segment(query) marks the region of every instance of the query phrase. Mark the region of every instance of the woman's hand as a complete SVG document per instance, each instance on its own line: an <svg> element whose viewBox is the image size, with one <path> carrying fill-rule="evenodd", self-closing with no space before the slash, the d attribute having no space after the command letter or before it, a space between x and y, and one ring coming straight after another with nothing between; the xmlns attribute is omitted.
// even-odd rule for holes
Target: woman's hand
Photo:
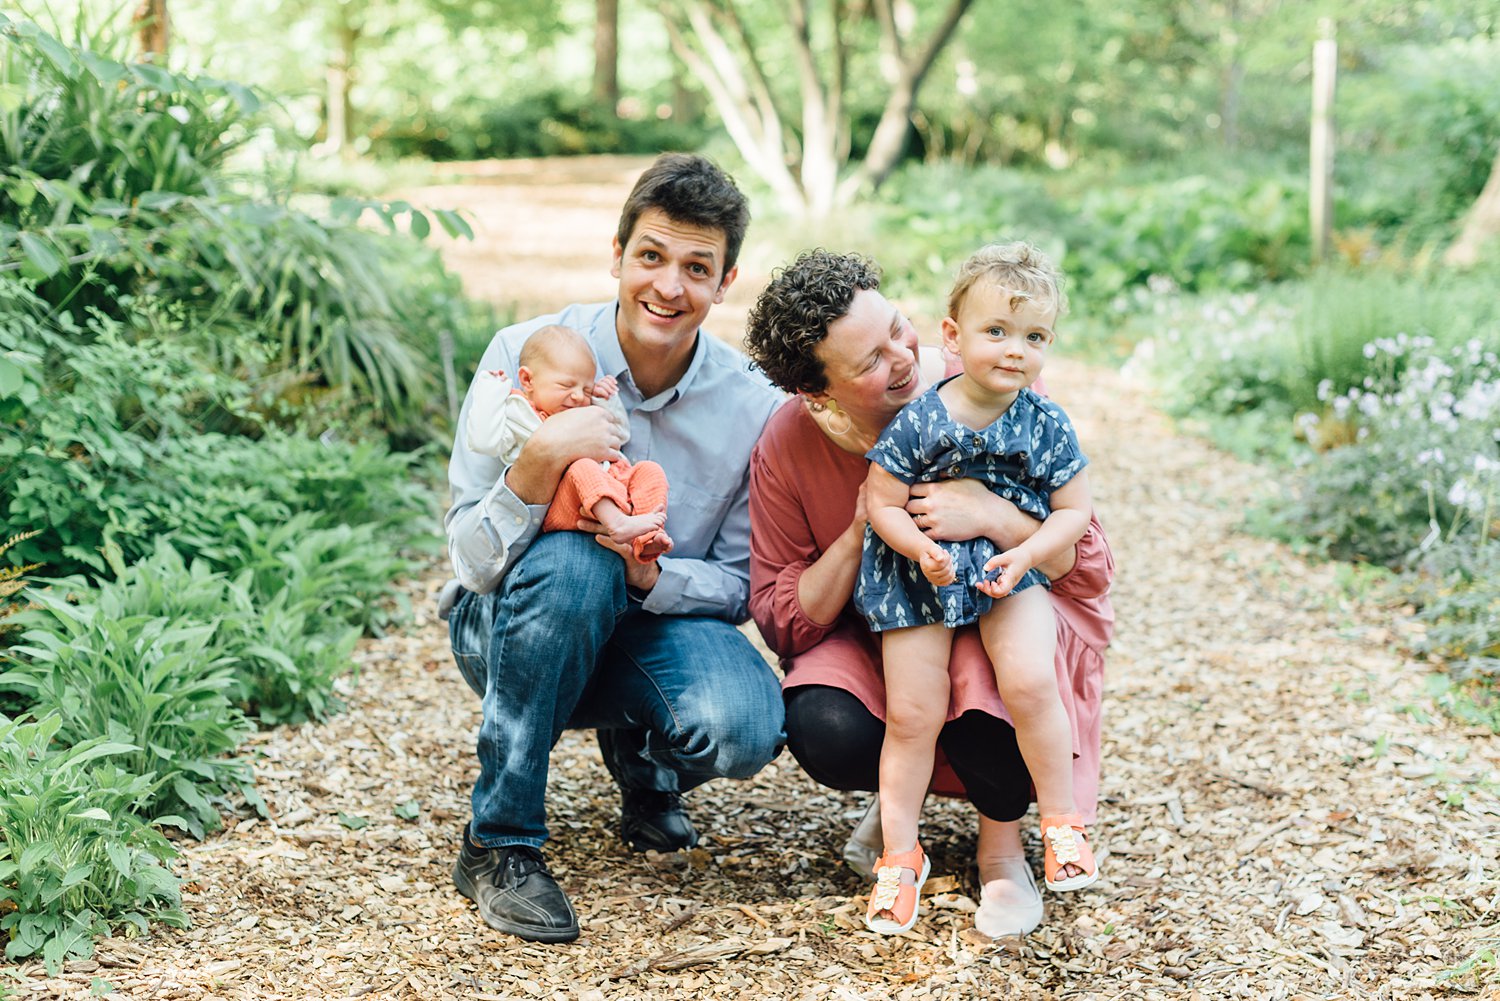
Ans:
<svg viewBox="0 0 1500 1001"><path fill-rule="evenodd" d="M929 483L914 483L910 489L911 498L905 508L928 538L938 541L962 541L979 537L992 537L996 526L1008 518L1020 513L1013 503L995 494L976 479L958 479Z"/></svg>

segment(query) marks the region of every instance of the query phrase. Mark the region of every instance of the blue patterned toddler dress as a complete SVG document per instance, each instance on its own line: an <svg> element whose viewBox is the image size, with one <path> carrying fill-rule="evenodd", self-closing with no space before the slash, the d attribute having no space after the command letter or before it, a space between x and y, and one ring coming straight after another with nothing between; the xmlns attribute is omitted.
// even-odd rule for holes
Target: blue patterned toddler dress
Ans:
<svg viewBox="0 0 1500 1001"><path fill-rule="evenodd" d="M1044 519L1050 514L1049 495L1088 465L1068 417L1060 407L1028 388L1023 388L1010 408L994 423L979 431L955 421L937 393L945 379L899 411L866 457L906 484L973 477L1032 516ZM994 600L974 587L985 577L983 565L1000 551L989 538L939 543L953 557L956 580L940 588L929 583L916 562L893 550L867 525L855 595L856 608L865 616L873 632L939 622L951 628L972 623L991 608ZM1011 594L1035 585L1049 586L1046 576L1034 568L1021 578Z"/></svg>

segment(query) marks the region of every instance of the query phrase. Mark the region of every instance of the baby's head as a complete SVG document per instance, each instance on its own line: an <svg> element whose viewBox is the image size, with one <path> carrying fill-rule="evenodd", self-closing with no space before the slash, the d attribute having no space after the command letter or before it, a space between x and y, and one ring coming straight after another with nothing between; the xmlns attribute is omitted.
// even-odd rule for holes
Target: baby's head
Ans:
<svg viewBox="0 0 1500 1001"><path fill-rule="evenodd" d="M1062 273L1047 255L1029 243L1018 241L1013 243L987 245L974 253L960 268L949 296L947 315L956 319L971 291L980 283L1010 292L1010 308L1017 311L1023 303L1030 303L1051 314L1054 320L1065 313L1068 305Z"/></svg>
<svg viewBox="0 0 1500 1001"><path fill-rule="evenodd" d="M560 411L591 403L596 370L594 355L582 335L568 327L554 324L542 327L529 336L521 350L517 372L519 388L539 413L549 416Z"/></svg>
<svg viewBox="0 0 1500 1001"><path fill-rule="evenodd" d="M1045 351L1054 339L1054 324L1067 305L1062 275L1047 256L1026 242L985 246L969 258L960 268L949 298L948 314L942 322L944 347L962 361L965 374L1001 400L1032 384L1041 372Z"/></svg>

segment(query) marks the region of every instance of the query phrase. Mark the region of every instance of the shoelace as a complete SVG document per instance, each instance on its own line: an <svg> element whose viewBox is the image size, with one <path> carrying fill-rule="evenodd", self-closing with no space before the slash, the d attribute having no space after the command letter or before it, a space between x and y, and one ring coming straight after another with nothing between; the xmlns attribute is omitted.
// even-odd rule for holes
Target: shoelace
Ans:
<svg viewBox="0 0 1500 1001"><path fill-rule="evenodd" d="M877 910L890 910L896 902L899 893L902 868L898 866L887 866L880 868L877 872L877 884L872 896L872 903Z"/></svg>
<svg viewBox="0 0 1500 1001"><path fill-rule="evenodd" d="M506 860L502 866L496 868L493 878L498 886L501 873L506 869L510 869L518 876L523 878L539 871L550 874L546 864L540 853L523 846L518 846L507 854Z"/></svg>
<svg viewBox="0 0 1500 1001"><path fill-rule="evenodd" d="M1060 864L1073 864L1081 861L1081 854L1078 848L1076 836L1077 832L1070 826L1056 826L1048 828L1045 832L1045 836L1056 860Z"/></svg>

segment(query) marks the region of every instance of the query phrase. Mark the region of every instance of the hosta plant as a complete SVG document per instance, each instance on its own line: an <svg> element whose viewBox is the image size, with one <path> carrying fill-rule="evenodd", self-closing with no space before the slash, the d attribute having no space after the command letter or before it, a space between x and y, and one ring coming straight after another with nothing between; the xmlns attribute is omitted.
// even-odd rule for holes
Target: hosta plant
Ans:
<svg viewBox="0 0 1500 1001"><path fill-rule="evenodd" d="M90 956L95 937L123 929L126 934L145 934L151 921L184 926L177 880L163 864L177 855L167 840L131 810L135 802L150 794L157 779L120 770L115 764L140 750L134 745L97 736L68 747L57 746L62 719L54 714L35 721L0 718L0 911L6 958L12 961L39 955L54 976L67 958Z"/></svg>

